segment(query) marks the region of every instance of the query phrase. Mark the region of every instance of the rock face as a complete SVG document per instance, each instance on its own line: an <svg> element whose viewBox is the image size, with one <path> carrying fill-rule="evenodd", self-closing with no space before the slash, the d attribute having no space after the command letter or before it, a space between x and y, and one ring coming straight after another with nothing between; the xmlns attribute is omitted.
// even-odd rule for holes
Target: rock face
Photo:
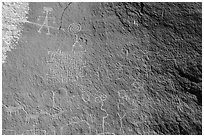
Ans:
<svg viewBox="0 0 204 137"><path fill-rule="evenodd" d="M2 39L2 62L4 63L6 59L6 52L9 51L10 51L15 48L15 42L18 41L19 38L21 34L22 28L20 23L19 20L26 20L26 14L28 14L28 9L29 11L28 4L29 3L23 2L2 2Z"/></svg>
<svg viewBox="0 0 204 137"><path fill-rule="evenodd" d="M202 135L202 31L202 3L139 3L29 3L29 9L28 19L24 24L24 28L18 42L17 48L8 53L7 63L3 65L2 80L2 130L3 134L11 134L60 135L58 134L69 135L97 134L104 135L135 135L139 134L146 135L193 135ZM48 7L53 10L48 13L43 12L44 7ZM47 16L47 22L42 18Z"/></svg>

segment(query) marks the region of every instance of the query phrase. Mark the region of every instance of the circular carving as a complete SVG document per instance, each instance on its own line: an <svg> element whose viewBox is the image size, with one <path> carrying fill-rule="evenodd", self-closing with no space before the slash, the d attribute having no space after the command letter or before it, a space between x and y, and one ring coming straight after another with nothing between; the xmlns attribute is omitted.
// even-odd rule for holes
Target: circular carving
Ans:
<svg viewBox="0 0 204 137"><path fill-rule="evenodd" d="M75 33L73 34L80 32L81 30L81 25L79 24L73 23L71 24L70 24L68 28L70 32L71 33Z"/></svg>

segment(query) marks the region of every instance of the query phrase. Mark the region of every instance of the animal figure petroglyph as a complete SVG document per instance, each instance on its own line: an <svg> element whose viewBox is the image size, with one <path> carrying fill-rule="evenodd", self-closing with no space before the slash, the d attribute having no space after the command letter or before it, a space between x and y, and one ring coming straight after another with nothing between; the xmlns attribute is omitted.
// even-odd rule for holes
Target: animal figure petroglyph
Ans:
<svg viewBox="0 0 204 137"><path fill-rule="evenodd" d="M39 114L27 114L26 117L26 122L27 122L31 120L37 120L39 118Z"/></svg>
<svg viewBox="0 0 204 137"><path fill-rule="evenodd" d="M12 113L16 114L20 109L25 109L21 106L15 106L17 107L13 106L7 106L3 104L2 105L6 108L6 112L9 113L7 114L11 116Z"/></svg>
<svg viewBox="0 0 204 137"><path fill-rule="evenodd" d="M2 129L2 135L16 135L16 131L15 130L7 129Z"/></svg>

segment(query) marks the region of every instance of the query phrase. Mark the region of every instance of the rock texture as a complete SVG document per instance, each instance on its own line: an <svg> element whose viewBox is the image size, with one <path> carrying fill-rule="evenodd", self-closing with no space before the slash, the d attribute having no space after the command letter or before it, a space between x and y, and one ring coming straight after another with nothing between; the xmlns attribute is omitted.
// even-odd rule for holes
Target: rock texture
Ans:
<svg viewBox="0 0 204 137"><path fill-rule="evenodd" d="M28 7L28 3L16 2L2 2L2 55L2 62L4 63L6 59L6 53L14 48L15 48L15 42L18 41L19 38L21 34L22 28L21 24L20 24L19 20L26 20L26 14L27 14L29 9Z"/></svg>
<svg viewBox="0 0 204 137"><path fill-rule="evenodd" d="M126 135L135 135L139 134L146 135L202 135L202 31L202 3L119 3L115 2L113 3L29 3L29 9L28 22L24 24L24 28L21 36L18 42L17 48L8 53L7 63L3 64L2 83L3 100L2 113L2 126L3 134L31 134L44 135L59 134L68 135L75 134ZM50 23L50 35L46 35L47 31L46 26L42 29L42 33L38 32L39 26L33 23L42 24L44 20L37 18L43 15L43 7L52 7L53 9L49 16L56 19L55 22ZM80 24L81 30L75 33L69 31L72 23Z"/></svg>

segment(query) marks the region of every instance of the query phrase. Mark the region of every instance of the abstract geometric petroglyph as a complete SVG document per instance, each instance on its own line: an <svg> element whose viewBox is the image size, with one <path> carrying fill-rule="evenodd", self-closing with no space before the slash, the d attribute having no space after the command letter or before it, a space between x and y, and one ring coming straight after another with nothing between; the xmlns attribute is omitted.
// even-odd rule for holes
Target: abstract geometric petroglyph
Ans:
<svg viewBox="0 0 204 137"><path fill-rule="evenodd" d="M174 3L112 2L88 2L84 3L78 2L52 2L38 3L2 2L2 30L3 34L2 78L2 135L9 135L185 135L202 135L202 3Z"/></svg>
<svg viewBox="0 0 204 137"><path fill-rule="evenodd" d="M74 34L80 32L81 30L81 25L79 24L73 23L71 24L70 24L68 28L71 34L72 33Z"/></svg>

